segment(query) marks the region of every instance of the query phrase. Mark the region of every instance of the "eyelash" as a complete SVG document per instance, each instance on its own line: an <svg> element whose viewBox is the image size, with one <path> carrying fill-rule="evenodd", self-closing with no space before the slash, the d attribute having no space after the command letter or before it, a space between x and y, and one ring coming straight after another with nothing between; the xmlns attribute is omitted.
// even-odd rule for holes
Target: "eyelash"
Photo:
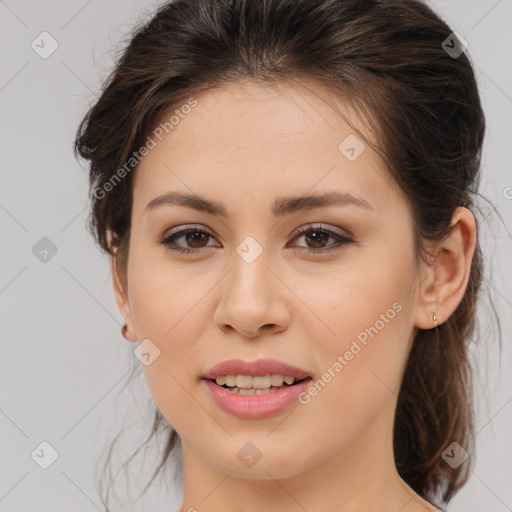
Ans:
<svg viewBox="0 0 512 512"><path fill-rule="evenodd" d="M299 252L305 252L310 254L317 253L321 253L325 254L335 251L341 251L354 242L354 240L328 229L317 226L306 226L298 229L293 240L306 233L313 232L326 234L335 239L337 243L331 245L326 249L312 249L304 247L300 248ZM176 240L190 233L204 233L214 238L212 234L205 230L198 227L189 227L159 239L158 242L170 250L176 252L190 254L204 251L207 248L191 249L180 247L173 245Z"/></svg>

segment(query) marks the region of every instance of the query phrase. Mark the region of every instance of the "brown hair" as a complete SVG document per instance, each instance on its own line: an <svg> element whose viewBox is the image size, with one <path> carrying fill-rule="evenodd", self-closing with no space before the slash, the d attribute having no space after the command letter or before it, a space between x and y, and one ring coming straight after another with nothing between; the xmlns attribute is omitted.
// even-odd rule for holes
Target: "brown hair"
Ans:
<svg viewBox="0 0 512 512"><path fill-rule="evenodd" d="M479 184L480 158L485 129L485 122L473 70L465 51L455 58L442 47L453 31L429 7L417 0L174 0L160 7L149 21L137 28L106 82L101 95L80 124L75 143L76 155L90 161L91 229L101 249L116 256L122 278L125 274L130 230L133 172L128 172L111 187L105 185L142 145L165 111L185 103L194 93L242 78L267 83L311 77L330 86L370 119L377 119L378 150L411 203L417 256L427 257L425 241L440 241L449 233L451 216L457 206L474 208ZM418 331L407 362L397 406L394 430L395 462L400 475L419 495L434 504L440 495L446 503L465 484L470 472L469 462L452 469L440 455L454 441L473 454L473 418L471 372L467 348L475 329L475 309L482 278L482 254L477 242L466 292L455 313L436 329ZM179 437L156 409L151 436L163 426L169 432L164 454L148 486L167 460Z"/></svg>

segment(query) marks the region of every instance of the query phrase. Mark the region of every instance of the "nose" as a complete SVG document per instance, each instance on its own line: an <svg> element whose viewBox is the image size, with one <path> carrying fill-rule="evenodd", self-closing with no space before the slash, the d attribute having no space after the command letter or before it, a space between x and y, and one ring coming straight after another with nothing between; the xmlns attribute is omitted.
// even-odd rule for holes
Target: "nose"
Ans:
<svg viewBox="0 0 512 512"><path fill-rule="evenodd" d="M268 265L268 260L262 255L253 262L249 263L235 253L233 260L233 267L224 280L221 290L221 296L214 315L214 322L217 327L228 334L231 331L236 331L246 338L255 339L264 334L273 334L288 329L290 318L286 297L287 288Z"/></svg>

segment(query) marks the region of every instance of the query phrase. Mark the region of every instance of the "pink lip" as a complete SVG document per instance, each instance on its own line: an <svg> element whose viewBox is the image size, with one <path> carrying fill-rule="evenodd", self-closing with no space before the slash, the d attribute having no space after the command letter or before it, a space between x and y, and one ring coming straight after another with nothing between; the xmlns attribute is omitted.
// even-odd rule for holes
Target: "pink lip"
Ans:
<svg viewBox="0 0 512 512"><path fill-rule="evenodd" d="M272 374L278 374L286 376L292 376L297 380L301 380L311 376L307 372L291 365L272 359L261 359L251 362L247 362L240 359L232 359L217 364L207 371L202 377L204 379L214 379L218 376L223 375L241 375L262 376Z"/></svg>
<svg viewBox="0 0 512 512"><path fill-rule="evenodd" d="M247 362L240 359L234 359L219 363L206 372L202 377L203 381L209 390L216 404L224 411L244 419L252 419L268 417L278 414L298 401L298 397L308 386L311 380L310 374L294 366L272 359L262 359L252 362ZM276 374L291 376L302 381L283 389L262 395L247 396L235 394L218 385L214 381L216 377L223 375L241 375L261 376Z"/></svg>
<svg viewBox="0 0 512 512"><path fill-rule="evenodd" d="M249 419L263 418L275 415L286 409L294 403L298 403L298 398L301 393L306 390L312 379L309 378L291 386L268 394L249 396L237 395L218 385L214 382L210 380L203 380L211 393L214 400L221 409L240 418Z"/></svg>

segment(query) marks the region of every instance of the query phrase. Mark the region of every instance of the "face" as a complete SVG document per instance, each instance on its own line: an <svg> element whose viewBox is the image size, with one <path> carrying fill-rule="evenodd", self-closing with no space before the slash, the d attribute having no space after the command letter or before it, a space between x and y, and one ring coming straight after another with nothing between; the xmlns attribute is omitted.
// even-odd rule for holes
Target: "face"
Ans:
<svg viewBox="0 0 512 512"><path fill-rule="evenodd" d="M181 436L185 453L211 466L252 478L286 478L341 457L352 464L389 449L396 398L414 330L416 268L413 249L412 219L408 203L378 155L325 100L336 101L337 108L366 136L373 138L341 100L319 85L295 87L283 84L272 87L237 82L194 96L193 108L181 108L179 120L163 134L137 168L134 183L125 311L138 341L149 339L151 364L143 365L148 387L160 411ZM263 359L275 360L274 366L223 369L225 374L290 375L295 370L279 367L280 363L302 370L309 378L278 391L242 397L204 378L215 365L234 358L250 363ZM171 192L192 195L217 204L217 208L193 208L164 198ZM266 464L249 466L242 460L245 453L262 455ZM305 197L326 195L339 201L313 201ZM249 385L242 378L238 383L242 388Z"/></svg>

